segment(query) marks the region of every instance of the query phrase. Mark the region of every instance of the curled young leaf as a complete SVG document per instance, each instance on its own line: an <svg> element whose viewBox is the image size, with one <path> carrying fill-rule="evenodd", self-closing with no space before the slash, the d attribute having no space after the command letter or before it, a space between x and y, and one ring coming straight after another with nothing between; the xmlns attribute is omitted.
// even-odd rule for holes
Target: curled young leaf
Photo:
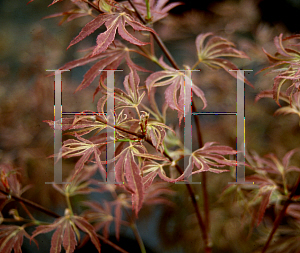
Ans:
<svg viewBox="0 0 300 253"><path fill-rule="evenodd" d="M198 58L198 62L194 66L196 67L198 64L203 63L212 68L217 69L222 68L235 78L242 78L237 75L237 71L229 71L232 70L236 70L239 68L230 61L226 59L227 57L244 58L249 58L245 53L236 49L234 44L226 39L219 36L216 36L209 32L210 33L199 34L196 39L196 45ZM252 87L254 86L245 78L243 78L243 81Z"/></svg>
<svg viewBox="0 0 300 253"><path fill-rule="evenodd" d="M283 38L283 33L274 38L274 43L276 47L277 51L274 56L271 55L264 50L264 52L267 56L269 60L272 65L261 70L259 72L266 70L271 70L267 73L274 72L280 73L274 78L273 91L273 98L279 105L279 98L282 87L285 83L290 83L290 84L285 93L291 100L294 93L298 91L299 93L300 63L300 57L299 44L291 44L288 46L284 46L284 41L291 41L295 39L300 40L300 35L294 35L289 37Z"/></svg>

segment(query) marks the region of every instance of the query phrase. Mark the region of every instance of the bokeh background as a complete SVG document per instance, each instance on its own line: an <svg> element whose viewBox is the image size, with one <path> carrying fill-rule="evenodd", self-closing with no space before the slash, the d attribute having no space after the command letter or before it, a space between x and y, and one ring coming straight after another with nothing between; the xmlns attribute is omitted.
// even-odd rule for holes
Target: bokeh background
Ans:
<svg viewBox="0 0 300 253"><path fill-rule="evenodd" d="M57 69L69 61L81 56L80 50L93 45L97 34L93 34L77 45L66 51L68 44L91 18L85 17L58 26L60 18L43 19L43 17L69 9L69 4L67 0L47 8L51 0L36 0L28 5L26 0L16 1L1 0L0 6L0 161L23 169L23 184L33 184L32 188L26 192L23 196L60 213L64 212L63 199L51 186L43 184L53 180L53 159L48 158L53 152L53 132L43 120L53 119L53 77L47 77L46 69ZM272 99L263 99L254 104L254 98L260 91L272 88L274 75L255 74L268 64L267 59L262 50L264 48L271 53L276 52L272 39L282 33L286 36L299 32L300 0L254 0L194 1L190 0L172 10L168 17L155 24L155 28L179 64L193 65L196 60L195 38L199 33L212 32L234 42L239 50L245 51L252 60L245 59L234 61L242 69L254 69L246 76L254 85L254 89L245 86L246 146L249 151L254 151L261 155L274 153L281 157L288 151L300 145L299 117L295 115L273 117L278 106ZM138 226L146 245L154 252L194 252L202 246L199 236L189 199L183 187L172 185L170 187L180 193L174 200L179 208L174 209L161 207L142 210ZM214 252L252 252L256 249L255 236L246 242L247 234L240 225L240 209L233 209L229 202L218 201L220 194L229 181L234 181L231 173L219 175L208 174L213 239L215 243ZM213 71L200 65L201 72L194 75L194 81L205 93L209 104L205 111L236 111L236 81L223 70ZM78 93L74 93L88 67L81 67L63 75L63 111L95 110L96 98L93 104L92 97L97 81L90 87ZM215 141L235 148L236 124L235 116L212 116L200 116L204 141ZM45 235L41 240L40 249L32 248L26 252L48 252L51 237ZM130 232L124 230L121 242L132 250L135 244ZM170 111L170 124L177 125L177 113ZM64 175L68 174L74 163L64 162ZM133 60L146 67L154 67L137 58ZM195 185L200 203L202 202L201 188ZM197 108L201 111L202 105L200 101L196 101ZM30 243L25 240L24 253ZM156 100L160 101L164 97L158 95ZM36 213L41 218L48 218Z"/></svg>

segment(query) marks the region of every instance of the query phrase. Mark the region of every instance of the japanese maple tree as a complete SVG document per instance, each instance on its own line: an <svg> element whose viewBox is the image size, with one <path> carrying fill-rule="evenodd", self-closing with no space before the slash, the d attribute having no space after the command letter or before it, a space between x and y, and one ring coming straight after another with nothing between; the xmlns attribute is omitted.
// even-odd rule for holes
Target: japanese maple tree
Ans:
<svg viewBox="0 0 300 253"><path fill-rule="evenodd" d="M98 33L95 44L92 48L88 48L86 55L63 65L59 70L67 70L93 63L74 92L82 92L97 80L98 84L95 89L93 99L97 98L97 113L85 111L72 117L62 118L61 122L49 120L45 121L53 130L58 124L68 138L62 143L61 153L52 155L55 163L58 159L77 158L74 168L66 180L67 184L53 184L54 188L65 197L66 208L63 215L59 215L22 197L23 192L28 188L21 185L19 170L4 164L0 165L1 181L0 186L1 210L12 200L18 201L28 217L21 217L16 209L11 209L10 213L14 219L3 217L1 221L9 223L0 225L0 252L20 252L24 236L38 245L38 235L52 232L50 253L66 252L72 253L90 240L97 251L101 253L101 244L105 242L121 252L127 252L109 240L110 228L114 224L115 236L119 240L121 227L128 227L132 229L140 248L141 252L147 252L137 229L136 221L143 206L161 204L174 206L171 197L177 193L168 186L174 183L184 183L188 191L201 234L204 252L212 252L214 242L211 237L208 202L205 173L222 173L230 171L239 165L236 159L237 151L231 147L211 141L203 142L199 118L195 117L198 147L194 150L185 150L182 140L182 136L169 125L168 111L175 111L178 116L177 122L179 127L184 117L187 107L185 99L193 96L191 108L193 112L197 111L194 101L199 98L203 110L209 104L203 91L197 81L187 75L203 64L212 69L222 69L228 72L232 78L237 78L237 72L228 70L238 69L233 59L249 59L246 53L236 48L233 42L209 32L200 34L196 37L194 50L197 57L195 64L179 66L172 56L155 30L153 24L167 16L170 9L182 4L178 2L169 4L167 0L132 0L117 2L110 0L71 0L75 8L48 17L63 17L61 24L85 16L91 16L91 21L87 23L70 43L68 48L75 46L93 33ZM263 158L256 154L247 156L247 165L251 173L245 179L259 185L257 189L239 185L231 185L224 190L223 197L234 191L238 192L240 201L245 201L247 210L250 214L250 233L261 224L268 206L275 205L278 215L273 228L263 250L266 251L280 222L285 215L290 215L299 221L299 205L295 203L289 206L292 201L296 201L296 190L300 181L290 183L286 174L300 172L300 168L289 164L290 158L299 151L295 149L286 154L281 161L272 153ZM299 34L285 38L282 34L274 39L277 52L274 56L265 52L272 65L264 69L280 72L274 79L273 90L263 91L256 98L271 97L279 104L279 100L285 101L288 105L277 110L276 114L295 114L300 116L299 61L300 63L299 43L284 47L283 42L300 39ZM87 195L94 193L108 192L113 200L91 200L82 202L83 210L80 214L75 212L71 197L79 195ZM125 75L122 85L111 90L106 83L110 74L109 70L116 70L125 61L128 68L124 70ZM201 212L194 188L187 180L190 176L203 174L202 183L204 212ZM54 218L52 222L37 220L26 207L34 208ZM134 62L134 55L140 55L145 60L156 64L159 70L149 69ZM111 124L106 107L110 95L114 95L114 124ZM110 166L114 166L115 181L104 185ZM107 160L107 144L113 144L115 148L113 159ZM163 102L158 102L155 95L164 89ZM107 138L107 129L114 129L114 138ZM181 161L188 156L189 165L183 169ZM155 46L161 49L162 55L156 57ZM282 86L289 81L289 86L284 94ZM24 229L28 227L36 227L31 234ZM191 88L193 94L186 94L186 88ZM254 86L245 78L243 82L252 87ZM99 29L104 27L105 31L99 33ZM141 73L148 76L142 80ZM54 0L51 5L62 1Z"/></svg>

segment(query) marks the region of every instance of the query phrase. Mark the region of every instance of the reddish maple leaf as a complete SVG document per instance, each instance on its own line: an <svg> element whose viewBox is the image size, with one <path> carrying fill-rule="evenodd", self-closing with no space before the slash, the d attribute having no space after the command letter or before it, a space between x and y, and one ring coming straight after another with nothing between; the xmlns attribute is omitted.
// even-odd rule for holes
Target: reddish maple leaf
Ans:
<svg viewBox="0 0 300 253"><path fill-rule="evenodd" d="M258 72L271 69L270 73L271 72L275 72L280 73L274 78L273 91L273 98L279 106L279 97L282 86L287 82L291 82L290 86L286 89L286 94L292 101L292 96L295 92L300 90L300 84L299 80L300 76L300 58L299 44L291 44L289 46L284 46L283 41L290 41L294 39L300 39L300 35L295 35L284 38L282 33L274 38L274 43L276 47L277 51L274 56L273 56L268 53L263 49L264 52L268 58L268 59L272 65L263 69ZM290 46L294 46L294 48L290 47Z"/></svg>
<svg viewBox="0 0 300 253"><path fill-rule="evenodd" d="M116 101L115 109L128 108L130 107L137 108L142 101L145 95L145 91L141 94L140 95L139 89L140 79L135 69L130 68L130 74L126 76L123 83L125 88L126 92L118 88L114 88L114 98ZM107 86L102 82L101 83L101 90L103 94L107 95L100 98L98 102L98 106L97 107L98 111L103 112L104 110L104 105L107 100L107 96L111 95L109 94Z"/></svg>
<svg viewBox="0 0 300 253"><path fill-rule="evenodd" d="M196 45L198 57L198 62L194 65L195 67L202 62L203 63L212 68L217 69L222 68L235 78L242 78L239 76L237 76L237 71L228 71L230 70L234 70L238 69L237 66L230 61L222 57L249 58L245 53L236 49L234 44L226 39L219 36L213 36L213 33L205 33L203 34L199 34L196 39ZM245 78L243 78L243 81L252 87L254 86Z"/></svg>
<svg viewBox="0 0 300 253"><path fill-rule="evenodd" d="M191 175L195 164L198 169L193 173L198 173L208 171L215 173L221 173L229 170L220 170L219 168L226 166L237 166L237 160L229 160L224 157L224 155L236 155L237 151L228 146L223 146L215 145L215 142L206 142L202 148L198 149L192 153L189 159L189 165L185 170L184 174L180 176L177 180L182 180L183 176L185 179Z"/></svg>
<svg viewBox="0 0 300 253"><path fill-rule="evenodd" d="M165 67L166 70L156 72L150 75L146 80L146 85L149 92L154 87L169 85L165 92L165 100L169 107L174 110L178 110L179 123L183 117L184 113L185 99L190 106L191 101L191 94L185 94L185 89L190 87L195 94L200 97L204 104L203 109L207 106L207 102L204 95L203 91L198 87L194 85L190 77L184 73L168 66L163 62L162 57L159 61L161 65ZM177 94L179 90L179 97ZM189 71L188 67L186 71Z"/></svg>
<svg viewBox="0 0 300 253"><path fill-rule="evenodd" d="M104 206L97 202L93 201L84 202L83 204L86 206L90 208L91 209L86 210L82 215L90 222L94 224L93 225L95 229L95 231L99 231L102 227L103 229L103 234L105 238L109 238L109 229L111 224L114 220L114 218L111 213L112 213L111 208L111 203L108 202L104 200ZM116 225L116 237L118 240L119 236L119 230L120 222L116 222L119 226Z"/></svg>
<svg viewBox="0 0 300 253"><path fill-rule="evenodd" d="M103 80L105 76L105 72L101 72L102 70L111 69L117 69L120 64L124 59L129 67L136 70L143 71L147 72L147 70L137 65L131 60L129 52L136 52L136 50L130 49L123 44L119 41L115 39L113 45L109 45L106 51L101 53L95 54L92 52L81 58L70 62L66 64L59 69L63 70L72 69L76 67L82 66L95 61L98 60L86 73L82 82L77 88L75 92L83 89L89 86L96 77L100 75ZM97 48L93 46L94 50Z"/></svg>
<svg viewBox="0 0 300 253"><path fill-rule="evenodd" d="M143 185L141 173L139 165L135 162L134 157L134 152L138 154L138 145L131 145L122 151L117 162L115 167L116 175L116 182L123 182L126 190L132 193L132 207L135 211L136 215L137 215L142 206L143 201L144 189L144 185Z"/></svg>
<svg viewBox="0 0 300 253"><path fill-rule="evenodd" d="M20 173L19 169L14 169L11 165L5 164L0 164L0 180L1 178L0 185L0 189L11 193L16 195L19 196L27 189L24 188L23 190L18 176Z"/></svg>
<svg viewBox="0 0 300 253"><path fill-rule="evenodd" d="M78 229L79 229L88 235L99 253L100 251L100 243L98 239L94 228L87 220L82 217L78 216L70 215L70 212L67 208L64 216L55 220L53 224L47 225L39 225L33 233L31 238L33 238L40 234L47 233L55 229L55 231L52 236L50 253L60 253L62 244L67 253L73 253L75 250L77 244L76 235L79 240L80 238L80 234Z"/></svg>
<svg viewBox="0 0 300 253"><path fill-rule="evenodd" d="M174 206L174 203L168 199L167 200L167 196L170 196L175 195L175 191L169 189L169 187L168 183L164 182L154 182L145 190L144 203L146 205L154 205L163 204L171 206Z"/></svg>
<svg viewBox="0 0 300 253"><path fill-rule="evenodd" d="M53 187L61 193L66 196L72 196L84 194L88 194L97 190L89 186L93 183L92 178L96 172L97 170L97 166L92 165L90 166L84 166L82 170L80 172L74 171L73 172L66 180L66 182L70 182L71 183L61 185L53 184ZM73 175L76 174L75 176Z"/></svg>
<svg viewBox="0 0 300 253"><path fill-rule="evenodd" d="M99 149L99 146L104 146L107 144L105 143L93 143L93 142L83 138L79 136L75 133L75 137L76 136L78 140L69 139L65 141L64 142L62 149L61 155L59 156L66 158L72 157L81 156L81 157L77 162L74 168L75 172L72 177L71 182L83 168L84 164L88 161L91 155L93 155L100 172L104 172L107 171L103 168L102 163L100 159L100 155L101 153Z"/></svg>
<svg viewBox="0 0 300 253"><path fill-rule="evenodd" d="M11 253L13 249L15 253L22 253L22 249L21 247L23 243L23 238L24 236L30 239L30 237L26 231L25 232L24 226L10 225L0 225L0 252L3 253ZM35 239L34 241L37 246L37 243Z"/></svg>
<svg viewBox="0 0 300 253"><path fill-rule="evenodd" d="M77 6L77 9L76 7L68 11L57 13L44 17L43 19L58 17L62 16L63 17L59 23L59 25L63 24L65 22L69 22L77 18L83 17L86 16L91 15L91 10L88 5L88 4L82 1L75 0L71 0L71 2ZM54 1L52 4L53 4L59 1Z"/></svg>
<svg viewBox="0 0 300 253"><path fill-rule="evenodd" d="M68 48L82 40L92 33L104 24L107 28L106 32L99 34L97 38L97 45L93 51L93 55L99 54L107 49L109 45L113 42L117 29L120 36L124 39L133 44L141 46L148 44L147 42L143 42L136 38L128 32L125 27L127 23L129 25L135 30L140 31L146 31L150 32L155 33L152 29L136 21L128 14L124 12L119 13L105 13L101 14L94 19L90 22L81 30L80 34L71 41Z"/></svg>

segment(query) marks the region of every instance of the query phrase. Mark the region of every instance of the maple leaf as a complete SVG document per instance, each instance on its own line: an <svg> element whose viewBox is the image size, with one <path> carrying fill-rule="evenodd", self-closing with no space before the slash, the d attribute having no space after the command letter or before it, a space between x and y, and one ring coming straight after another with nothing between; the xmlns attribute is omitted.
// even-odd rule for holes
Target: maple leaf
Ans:
<svg viewBox="0 0 300 253"><path fill-rule="evenodd" d="M77 243L76 236L80 241L80 236L79 229L88 235L99 253L100 251L100 244L93 226L85 219L79 216L70 215L70 212L67 208L65 211L65 216L59 218L55 220L53 224L47 225L39 225L33 233L31 238L33 238L40 234L47 233L53 230L55 230L52 236L50 253L57 253L61 252L61 246L62 244L67 253L74 253Z"/></svg>
<svg viewBox="0 0 300 253"><path fill-rule="evenodd" d="M295 218L299 221L300 219L300 207L299 203L293 203L289 205L286 210L286 213L291 216Z"/></svg>
<svg viewBox="0 0 300 253"><path fill-rule="evenodd" d="M183 174L176 178L169 177L167 176L165 170L162 168L165 166L171 166L173 165L169 162L162 163L162 164L152 160L150 161L146 161L143 166L142 169L143 178L143 182L145 189L146 189L151 186L152 182L153 182L157 175L163 180L170 183L174 183L185 179L185 174ZM192 171L192 175L198 173L198 171L194 171L193 173Z"/></svg>
<svg viewBox="0 0 300 253"><path fill-rule="evenodd" d="M84 166L82 170L80 172L74 171L66 180L66 182L70 182L70 183L62 185L53 184L53 187L61 193L66 196L72 196L84 194L88 194L92 192L97 191L96 190L88 186L94 182L90 179L94 176L95 172L96 174L97 166Z"/></svg>
<svg viewBox="0 0 300 253"><path fill-rule="evenodd" d="M137 215L142 206L143 201L144 189L140 168L134 159L134 149L136 154L137 152L138 145L132 145L127 148L123 150L119 157L118 161L115 166L116 178L116 182L123 182L125 189L132 194L132 207L135 211L136 216Z"/></svg>
<svg viewBox="0 0 300 253"><path fill-rule="evenodd" d="M0 164L0 180L1 178L0 185L0 189L4 191L8 192L17 196L21 196L21 194L29 187L24 187L22 190L22 186L19 179L20 171L19 169L14 169L11 165L7 164Z"/></svg>
<svg viewBox="0 0 300 253"><path fill-rule="evenodd" d="M198 87L194 85L190 77L179 71L166 65L161 58L159 61L162 66L165 66L166 70L156 72L152 74L147 78L145 82L147 88L149 92L153 87L164 86L169 85L165 92L165 100L169 107L174 110L178 110L179 123L184 115L184 104L185 100L190 101L191 100L191 94L185 94L185 88L190 89L199 97L200 97L204 104L203 109L207 106L207 102L204 95L203 91ZM179 97L177 95L179 89ZM189 70L188 66L186 70ZM188 102L189 106L191 102Z"/></svg>
<svg viewBox="0 0 300 253"><path fill-rule="evenodd" d="M228 71L231 70L238 70L237 66L230 61L222 57L249 58L245 53L236 49L234 44L226 39L219 36L216 36L209 32L207 33L199 34L196 39L196 45L198 57L198 62L193 66L196 67L199 63L203 63L212 68L217 69L222 68L235 78L242 78L239 76L237 76L237 71ZM254 86L245 78L243 78L243 81L252 87Z"/></svg>
<svg viewBox="0 0 300 253"><path fill-rule="evenodd" d="M88 6L88 4L82 1L75 0L71 0L71 2L77 6L77 8L74 8L68 11L57 13L50 15L47 16L42 19L45 19L63 16L62 20L59 23L59 25L63 24L65 22L69 22L77 18L83 17L86 16L91 15L91 10ZM53 4L56 2L52 3Z"/></svg>
<svg viewBox="0 0 300 253"><path fill-rule="evenodd" d="M130 72L129 75L125 76L124 82L123 82L126 92L118 88L114 88L114 98L116 101L115 109L127 108L131 107L135 108L139 108L138 107L145 95L145 91L141 94L140 95L139 88L140 79L135 69L130 68ZM100 111L104 110L104 104L107 100L107 97L111 94L108 94L108 87L102 82L101 81L102 93L106 95L107 95L106 97L102 97L98 102L98 107L97 107ZM112 93L112 89L110 92Z"/></svg>
<svg viewBox="0 0 300 253"><path fill-rule="evenodd" d="M300 92L295 92L293 95L289 96L285 94L282 92L280 92L277 96L278 100L281 100L289 104L290 105L286 106L280 108L275 111L274 115L278 115L281 114L285 115L290 114L295 114L299 116L300 118ZM255 102L256 102L262 98L274 98L274 94L273 90L268 90L260 92L257 96L256 95Z"/></svg>
<svg viewBox="0 0 300 253"><path fill-rule="evenodd" d="M295 39L300 39L300 35L295 35L284 38L282 33L274 38L274 43L276 47L277 51L274 56L273 56L268 53L263 49L264 52L268 58L268 59L272 65L262 69L257 73L267 70L272 70L267 73L274 72L280 73L274 78L273 91L273 98L279 106L279 100L280 92L282 87L287 81L291 81L291 85L286 89L286 95L290 97L291 101L292 96L295 92L300 90L300 84L299 80L300 76L300 52L296 49L300 44L292 44L289 46L294 46L295 48L288 47L284 47L283 41L289 41Z"/></svg>
<svg viewBox="0 0 300 253"><path fill-rule="evenodd" d="M255 184L259 184L259 188L256 194L251 202L255 205L258 199L259 201L259 209L255 208L255 212L253 216L252 226L256 225L257 226L260 224L263 218L265 211L272 200L279 202L283 198L279 191L280 189L279 185L283 185L283 190L285 195L287 195L288 191L286 179L286 173L294 171L300 171L300 169L294 166L290 166L290 160L297 150L298 149L293 149L285 154L281 162L274 154L269 154L264 156L263 158L254 153L252 156L248 155L246 156L252 170L254 170L256 174L246 177L245 180L249 182L255 182ZM279 182L275 179L270 178L267 173L281 176L281 181Z"/></svg>
<svg viewBox="0 0 300 253"><path fill-rule="evenodd" d="M166 196L170 196L175 195L175 191L169 189L169 187L168 183L164 182L154 182L145 190L144 203L146 205L151 205L163 204L174 207L174 203L166 198Z"/></svg>
<svg viewBox="0 0 300 253"><path fill-rule="evenodd" d="M169 127L163 123L152 120L149 120L146 126L146 130L147 136L152 142L157 151L159 148L162 153L164 149L163 145L163 141L166 135L166 128L175 134L174 130Z"/></svg>
<svg viewBox="0 0 300 253"><path fill-rule="evenodd" d="M184 176L185 179L192 175L192 171L195 164L198 169L193 173L198 173L208 171L215 173L221 173L229 170L220 170L219 168L226 166L235 166L238 164L236 160L229 160L224 157L224 155L236 155L237 151L228 146L215 145L215 142L206 142L202 148L198 149L191 154L189 160L189 164L187 168L186 168L184 172L177 180L182 180Z"/></svg>
<svg viewBox="0 0 300 253"><path fill-rule="evenodd" d="M91 209L84 211L82 215L91 223L93 223L95 230L95 231L99 231L102 227L103 229L103 234L105 238L109 238L109 228L111 224L114 220L114 217L110 214L112 213L110 203L104 200L104 206L97 202L93 201L84 202L83 204ZM119 236L119 227L116 227L116 237L118 240ZM118 224L120 227L120 222Z"/></svg>
<svg viewBox="0 0 300 253"><path fill-rule="evenodd" d="M124 59L130 68L138 70L147 72L147 70L137 65L131 60L130 56L130 52L136 52L136 50L130 49L123 44L119 40L115 40L113 45L109 45L106 51L101 53L95 54L92 52L81 58L70 62L66 64L59 69L64 70L72 69L76 67L82 66L95 61L98 60L86 73L82 82L77 88L75 92L79 91L89 86L96 77L100 75L104 80L106 73L100 71L107 69L116 69ZM97 47L93 47L94 49Z"/></svg>
<svg viewBox="0 0 300 253"><path fill-rule="evenodd" d="M22 253L22 249L21 247L23 243L23 238L24 236L30 239L30 237L26 231L25 232L24 226L10 225L0 225L0 252L3 253L11 253L13 249L15 253ZM35 239L34 241L37 246L37 243Z"/></svg>
<svg viewBox="0 0 300 253"><path fill-rule="evenodd" d="M247 156L247 161L248 159L251 165L250 168L256 172L262 175L266 175L266 173L275 174L275 175L279 175L281 176L281 180L284 188L284 194L288 194L287 184L286 179L286 174L290 172L295 171L300 172L300 168L299 168L295 166L290 166L290 161L291 157L300 149L294 149L284 154L286 155L282 158L282 162L273 154L268 154L263 157L257 156L259 155L255 154L254 153L252 157L248 155ZM272 180L270 179L266 180L271 184L269 180ZM273 180L273 184L276 184Z"/></svg>
<svg viewBox="0 0 300 253"><path fill-rule="evenodd" d="M64 133L66 134L75 136L76 133L79 136L81 136L89 133L95 130L98 130L94 133L96 134L98 133L107 127L105 123L96 120L96 116L94 115L83 115L85 114L89 112L90 111L84 111L77 115L73 118L62 118L61 121L44 120L43 122L47 123L53 130L57 127L58 127L63 131L69 130L71 131Z"/></svg>
<svg viewBox="0 0 300 253"><path fill-rule="evenodd" d="M75 135L78 140L71 139L64 141L60 156L66 158L72 157L81 156L81 157L77 162L74 169L75 171L74 175L73 175L71 180L73 180L78 173L82 170L84 165L89 159L91 155L93 155L96 161L96 163L101 173L106 171L103 167L101 162L100 157L101 152L99 150L99 146L104 146L107 144L105 143L93 143L93 142L83 138L79 136L75 133Z"/></svg>
<svg viewBox="0 0 300 253"><path fill-rule="evenodd" d="M155 33L152 29L136 21L128 14L124 12L119 13L105 13L101 14L94 19L90 22L81 30L80 34L71 41L68 48L72 46L85 38L96 30L104 24L107 28L106 32L99 34L97 38L97 45L93 51L93 55L99 54L107 49L109 45L113 42L117 29L120 36L124 39L133 44L141 46L148 44L147 42L143 42L136 38L127 31L125 27L126 24L130 25L134 30L141 31L146 31L150 32Z"/></svg>

